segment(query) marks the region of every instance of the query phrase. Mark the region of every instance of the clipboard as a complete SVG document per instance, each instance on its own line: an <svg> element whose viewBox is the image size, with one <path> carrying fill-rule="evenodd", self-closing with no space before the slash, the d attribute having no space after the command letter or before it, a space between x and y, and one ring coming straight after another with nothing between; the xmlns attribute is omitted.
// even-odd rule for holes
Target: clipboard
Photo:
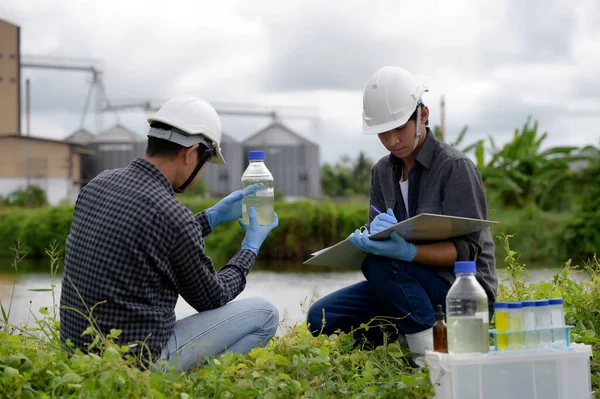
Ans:
<svg viewBox="0 0 600 399"><path fill-rule="evenodd" d="M447 240L480 231L500 222L494 221L436 214L423 213L405 220L369 236L373 240L384 240L389 238L392 231L396 231L401 236L410 242L416 243L421 242L434 242ZM312 254L310 259L306 260L303 264L352 268L360 268L367 255L368 254L354 246L347 238L334 245L323 249Z"/></svg>

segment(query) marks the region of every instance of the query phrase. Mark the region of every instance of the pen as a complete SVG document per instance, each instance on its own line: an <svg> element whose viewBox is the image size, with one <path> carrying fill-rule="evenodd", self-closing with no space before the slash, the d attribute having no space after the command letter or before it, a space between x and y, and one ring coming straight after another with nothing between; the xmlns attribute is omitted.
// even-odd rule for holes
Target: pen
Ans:
<svg viewBox="0 0 600 399"><path fill-rule="evenodd" d="M373 205L371 205L371 208L379 214L383 213L381 212L383 211L381 211Z"/></svg>

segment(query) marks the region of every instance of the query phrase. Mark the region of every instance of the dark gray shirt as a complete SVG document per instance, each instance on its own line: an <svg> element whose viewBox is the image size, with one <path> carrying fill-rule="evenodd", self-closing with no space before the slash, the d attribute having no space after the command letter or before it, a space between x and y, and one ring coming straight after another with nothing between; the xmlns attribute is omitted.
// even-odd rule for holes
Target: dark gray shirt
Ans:
<svg viewBox="0 0 600 399"><path fill-rule="evenodd" d="M66 306L87 313L81 298L89 308L101 301L107 301L95 308L93 314L101 331L106 334L112 328L124 330L117 342L122 345L134 341L146 341L154 360L159 356L172 331L176 319L174 310L179 294L198 312L219 307L234 299L245 287L247 275L254 263L256 255L248 250L241 250L216 273L211 259L204 251L204 237L211 232L205 211L195 215L176 199L170 183L154 165L142 159L137 159L124 168L103 172L84 187L79 195L75 206L70 233L66 242L65 267L61 290L60 333L62 342L70 339L78 348L85 349L84 344L90 342L89 336L81 337L81 333L89 326L89 322ZM149 353L142 354L148 359Z"/></svg>
<svg viewBox="0 0 600 399"><path fill-rule="evenodd" d="M408 215L407 215L399 184L402 174L402 160L391 154L379 160L372 170L370 193L370 204L385 212L389 207L393 210L398 222L422 213L430 213L481 219L487 219L487 207L486 198L481 177L477 168L467 156L455 148L436 139L432 131L428 128L426 137L409 172ZM456 248L459 260L474 260L478 263L476 277L487 293L490 306L495 301L498 287L495 264L494 245L489 227L481 231L457 238L452 240ZM451 268L441 267L436 269L440 276L452 284L456 278ZM377 214L374 210L369 208L369 225Z"/></svg>

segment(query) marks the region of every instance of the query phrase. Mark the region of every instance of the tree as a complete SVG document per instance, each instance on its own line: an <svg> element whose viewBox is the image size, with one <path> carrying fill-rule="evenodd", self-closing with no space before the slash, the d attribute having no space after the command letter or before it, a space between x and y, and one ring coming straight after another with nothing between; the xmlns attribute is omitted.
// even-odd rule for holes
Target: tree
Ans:
<svg viewBox="0 0 600 399"><path fill-rule="evenodd" d="M547 132L538 135L538 124L537 120L530 126L531 120L529 116L521 130L515 129L512 141L508 142L501 149L496 146L493 138L489 138L491 149L491 160L486 163L484 158L485 152L483 140L478 141L473 148L475 154L478 167L485 185L491 190L496 191L503 202L507 206L523 206L529 203L534 203L543 209L559 210L559 204L566 204L563 200L566 190L573 180L574 171L570 168L572 163L582 159L577 147L568 146L554 147L542 151L542 145L547 136Z"/></svg>
<svg viewBox="0 0 600 399"><path fill-rule="evenodd" d="M332 197L347 197L359 195L365 196L369 195L370 180L373 163L371 159L370 160L362 150L354 161L347 155L342 156L338 162L334 165L324 164L321 171L322 189L325 195Z"/></svg>
<svg viewBox="0 0 600 399"><path fill-rule="evenodd" d="M600 254L600 149L591 146L583 148L582 152L586 158L587 167L578 172L577 181L579 185L582 198L580 209L574 215L571 221L565 231L565 239L568 252L573 256L591 256Z"/></svg>
<svg viewBox="0 0 600 399"><path fill-rule="evenodd" d="M3 204L9 206L32 207L39 207L48 205L47 196L43 189L36 185L29 185L24 188L20 188L9 194L3 199Z"/></svg>

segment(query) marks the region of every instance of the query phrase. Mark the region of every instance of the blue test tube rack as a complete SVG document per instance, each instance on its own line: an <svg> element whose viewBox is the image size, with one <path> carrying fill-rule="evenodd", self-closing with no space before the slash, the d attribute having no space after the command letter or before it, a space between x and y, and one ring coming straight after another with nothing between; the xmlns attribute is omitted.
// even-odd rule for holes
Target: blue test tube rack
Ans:
<svg viewBox="0 0 600 399"><path fill-rule="evenodd" d="M571 346L570 335L570 330L575 327L570 325L559 326L544 328L540 328L524 330L519 330L503 332L499 332L494 329L490 329L489 332L494 338L494 350L498 352L511 352L517 350L530 350L530 348L508 349L502 351L498 349L497 339L498 335L504 335L509 336L512 334L532 332L547 331L553 331L553 336L562 331L565 335L565 344L560 346L561 347L567 346L567 348ZM558 346L553 342L548 348L557 348ZM531 350L540 349L546 349L546 347L539 346L538 348L531 348Z"/></svg>

